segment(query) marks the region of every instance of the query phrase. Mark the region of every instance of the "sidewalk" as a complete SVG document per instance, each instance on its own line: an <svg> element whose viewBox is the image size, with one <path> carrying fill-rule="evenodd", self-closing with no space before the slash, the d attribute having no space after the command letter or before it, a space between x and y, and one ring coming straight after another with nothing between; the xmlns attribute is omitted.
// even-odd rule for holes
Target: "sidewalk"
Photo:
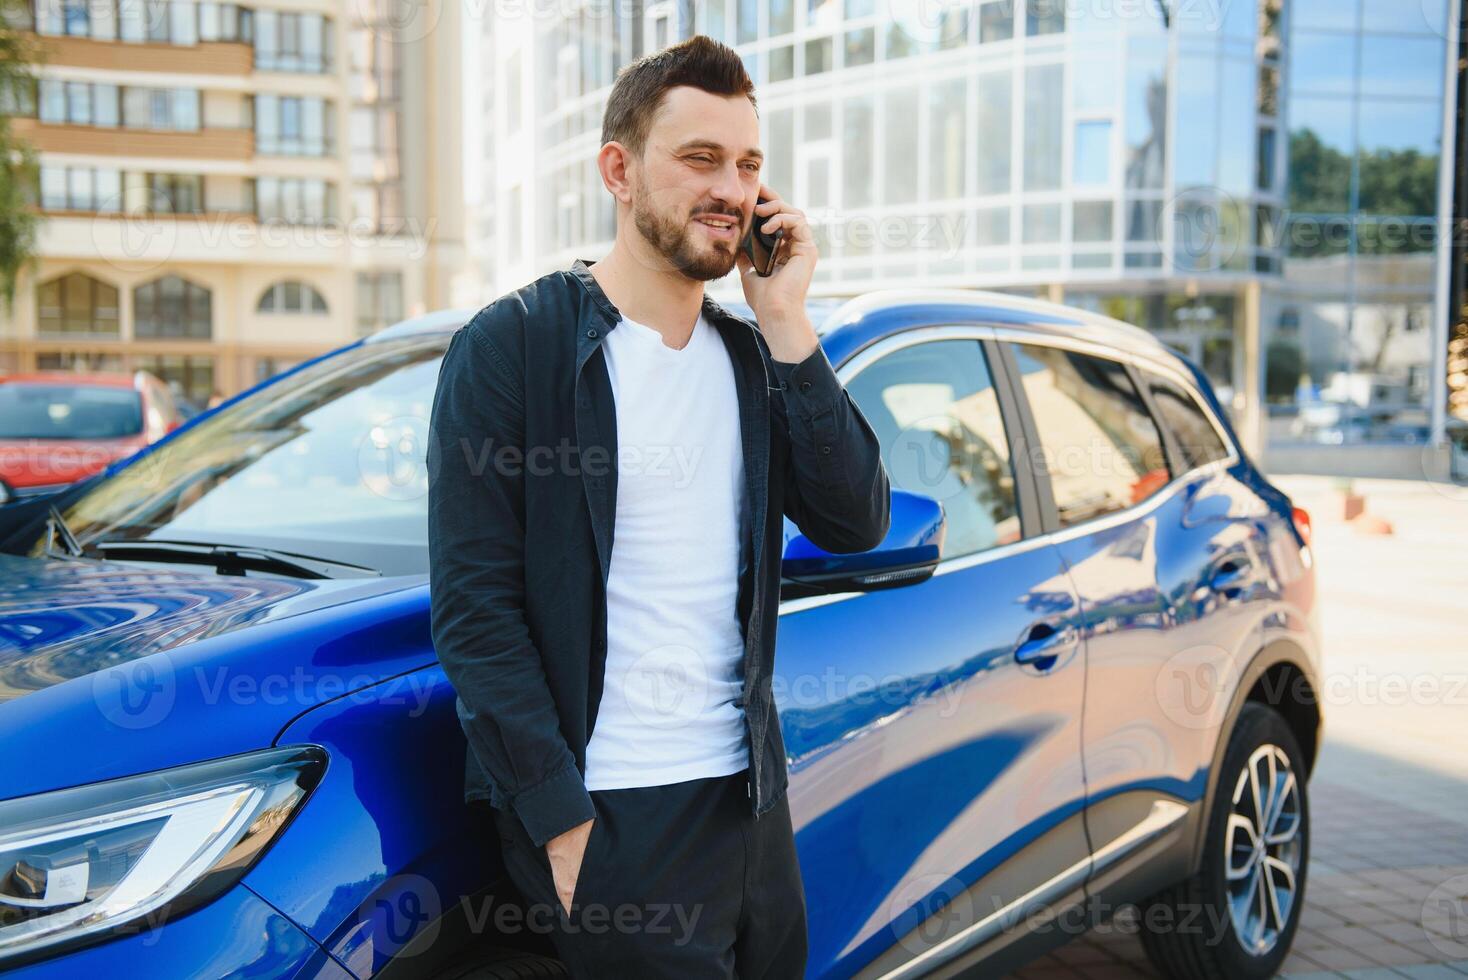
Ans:
<svg viewBox="0 0 1468 980"><path fill-rule="evenodd" d="M1370 535L1343 521L1334 478L1285 476L1275 482L1312 515L1323 607L1325 740L1311 784L1314 843L1300 929L1282 975L1294 978L1468 978L1468 607L1468 489L1418 481L1356 480L1353 488L1366 497L1366 513L1389 521L1393 535ZM1018 980L1154 977L1134 936L1117 931L1085 936L1013 975Z"/></svg>

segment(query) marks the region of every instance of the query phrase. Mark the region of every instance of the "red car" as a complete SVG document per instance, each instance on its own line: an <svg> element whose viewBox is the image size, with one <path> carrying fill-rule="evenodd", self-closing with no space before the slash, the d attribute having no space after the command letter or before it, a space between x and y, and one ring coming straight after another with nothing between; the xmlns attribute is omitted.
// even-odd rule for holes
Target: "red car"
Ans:
<svg viewBox="0 0 1468 980"><path fill-rule="evenodd" d="M96 472L162 437L179 426L183 418L169 388L149 372L82 374L65 371L42 371L32 373L0 375L0 504L17 497L54 491Z"/></svg>

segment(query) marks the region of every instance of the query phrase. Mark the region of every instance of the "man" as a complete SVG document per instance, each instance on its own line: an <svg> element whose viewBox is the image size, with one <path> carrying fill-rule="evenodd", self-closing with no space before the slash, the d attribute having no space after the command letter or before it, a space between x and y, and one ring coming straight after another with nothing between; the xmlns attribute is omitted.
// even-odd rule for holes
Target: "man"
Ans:
<svg viewBox="0 0 1468 980"><path fill-rule="evenodd" d="M509 874L533 907L548 910L556 950L576 977L800 977L808 954L804 898L786 797L786 758L771 690L784 514L827 551L848 552L875 548L888 530L889 489L876 438L833 374L803 307L818 255L805 216L762 185L754 88L733 50L700 35L627 66L619 75L606 106L598 168L618 212L616 241L606 258L542 277L489 304L453 336L439 375L428 452L433 637L470 744L466 797L491 802ZM753 220L785 234L784 262L760 278L737 246ZM737 265L758 329L704 297L704 282L726 276Z"/></svg>

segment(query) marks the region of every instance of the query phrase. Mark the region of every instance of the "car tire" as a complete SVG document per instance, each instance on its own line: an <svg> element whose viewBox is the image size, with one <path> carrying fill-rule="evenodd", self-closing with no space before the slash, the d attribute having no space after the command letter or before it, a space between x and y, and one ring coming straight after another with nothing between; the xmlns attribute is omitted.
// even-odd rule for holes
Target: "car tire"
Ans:
<svg viewBox="0 0 1468 980"><path fill-rule="evenodd" d="M486 951L477 955L474 959L457 965L438 974L435 980L564 980L570 976L565 967L559 960L529 952L505 949Z"/></svg>
<svg viewBox="0 0 1468 980"><path fill-rule="evenodd" d="M1199 870L1185 881L1161 890L1140 903L1140 934L1147 956L1159 971L1173 980L1255 980L1274 976L1290 950L1303 904L1309 856L1310 826L1305 762L1296 738L1280 714L1266 705L1246 702L1230 737L1212 806ZM1261 823L1270 829L1262 838L1253 828Z"/></svg>

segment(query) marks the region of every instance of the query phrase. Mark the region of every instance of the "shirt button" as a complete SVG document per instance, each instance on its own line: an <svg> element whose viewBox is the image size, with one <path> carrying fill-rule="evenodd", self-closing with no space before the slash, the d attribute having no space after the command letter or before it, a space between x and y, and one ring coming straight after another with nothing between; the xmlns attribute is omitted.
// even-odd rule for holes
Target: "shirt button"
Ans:
<svg viewBox="0 0 1468 980"><path fill-rule="evenodd" d="M789 384L788 386L788 381L783 380L779 383L782 390L788 390Z"/></svg>
<svg viewBox="0 0 1468 980"><path fill-rule="evenodd" d="M591 329L587 331L586 337L593 339L598 337L598 333L595 329Z"/></svg>
<svg viewBox="0 0 1468 980"><path fill-rule="evenodd" d="M831 447L828 445L821 447L821 451L823 455L830 455L831 451Z"/></svg>
<svg viewBox="0 0 1468 980"><path fill-rule="evenodd" d="M800 390L804 392L805 391L809 391L811 388L811 382L807 381L802 381L800 384Z"/></svg>

